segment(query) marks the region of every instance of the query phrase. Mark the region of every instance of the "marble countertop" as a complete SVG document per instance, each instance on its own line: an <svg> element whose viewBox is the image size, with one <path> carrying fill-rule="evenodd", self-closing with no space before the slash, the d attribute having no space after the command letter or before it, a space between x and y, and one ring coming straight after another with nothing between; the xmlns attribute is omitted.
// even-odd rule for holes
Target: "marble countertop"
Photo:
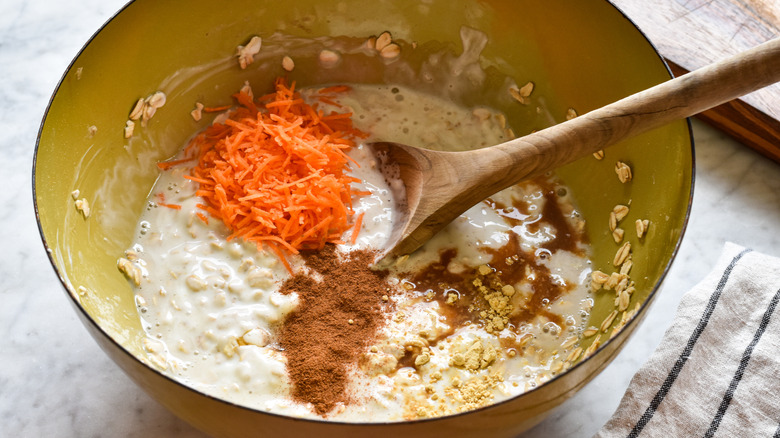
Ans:
<svg viewBox="0 0 780 438"><path fill-rule="evenodd" d="M38 233L33 210L31 190L31 166L37 131L48 101L63 71L88 38L123 4L125 0L80 0L76 2L56 2L49 0L7 0L0 3L0 99L4 103L0 110L0 155L6 162L3 172L7 190L0 192L0 235L4 244L0 256L0 387L0 436L31 437L149 437L201 437L205 436L169 413L132 383L98 347L77 318L46 257ZM525 437L590 437L609 419L634 373L654 350L671 321L682 294L703 278L713 265L726 239L780 257L780 234L775 230L780 222L780 166L768 160L701 123L693 121L696 149L696 184L692 215L681 250L654 305L631 341L608 368Z"/></svg>

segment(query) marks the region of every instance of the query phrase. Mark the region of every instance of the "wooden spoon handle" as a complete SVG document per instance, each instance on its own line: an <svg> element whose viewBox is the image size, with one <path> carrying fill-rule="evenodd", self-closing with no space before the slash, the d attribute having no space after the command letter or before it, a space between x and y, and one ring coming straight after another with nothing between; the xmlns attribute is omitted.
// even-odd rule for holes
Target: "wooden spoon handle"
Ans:
<svg viewBox="0 0 780 438"><path fill-rule="evenodd" d="M396 157L406 175L407 200L412 214L398 234L398 239L388 254L394 255L405 254L416 249L437 231L467 209L504 188L574 161L622 140L679 119L685 118L780 80L780 37L731 58L663 83L563 123L496 146L465 152L443 152L396 146Z"/></svg>
<svg viewBox="0 0 780 438"><path fill-rule="evenodd" d="M640 92L566 122L495 147L504 154L503 158L506 162L509 155L513 164L522 164L520 174L515 173L514 183L576 160L627 138L679 119L688 117L743 95L780 81L780 38L775 38L740 54Z"/></svg>

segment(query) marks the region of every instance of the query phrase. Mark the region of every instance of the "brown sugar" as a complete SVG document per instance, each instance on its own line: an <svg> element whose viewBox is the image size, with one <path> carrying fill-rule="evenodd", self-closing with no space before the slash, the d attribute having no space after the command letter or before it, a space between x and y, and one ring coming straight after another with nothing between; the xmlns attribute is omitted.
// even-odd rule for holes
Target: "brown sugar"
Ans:
<svg viewBox="0 0 780 438"><path fill-rule="evenodd" d="M298 273L284 282L280 290L283 294L298 293L299 306L287 316L278 329L277 340L287 359L287 368L292 387L291 394L294 400L303 403L310 403L318 414L325 415L338 405L348 404L353 400L348 391L349 372L372 343L378 330L384 322L384 314L390 304L381 298L388 293L387 272L369 269L375 255L374 251L356 250L340 259L334 246L328 245L323 250L305 255L307 267L321 276L319 281L305 273Z"/></svg>

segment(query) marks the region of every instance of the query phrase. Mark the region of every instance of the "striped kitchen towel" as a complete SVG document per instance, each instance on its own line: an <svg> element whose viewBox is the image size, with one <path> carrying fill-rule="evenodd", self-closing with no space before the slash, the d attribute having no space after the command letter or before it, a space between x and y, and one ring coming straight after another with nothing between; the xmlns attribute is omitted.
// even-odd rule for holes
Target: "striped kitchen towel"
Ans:
<svg viewBox="0 0 780 438"><path fill-rule="evenodd" d="M616 412L596 437L780 437L780 308L780 259L727 243L714 271L682 298L675 318L656 351L634 376Z"/></svg>

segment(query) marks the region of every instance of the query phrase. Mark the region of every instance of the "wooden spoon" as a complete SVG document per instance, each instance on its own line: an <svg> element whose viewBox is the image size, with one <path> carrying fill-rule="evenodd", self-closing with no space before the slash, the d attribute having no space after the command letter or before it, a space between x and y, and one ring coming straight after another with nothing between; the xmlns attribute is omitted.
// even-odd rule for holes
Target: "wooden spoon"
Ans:
<svg viewBox="0 0 780 438"><path fill-rule="evenodd" d="M450 222L474 205L505 188L581 158L627 138L679 119L688 117L776 82L780 80L780 37L722 61L660 84L568 121L511 141L487 148L461 152L433 151L390 142L379 142L370 144L385 171L390 168L405 187L406 199L398 202L401 213L394 226L389 245L378 265L385 266L394 258L414 251Z"/></svg>

